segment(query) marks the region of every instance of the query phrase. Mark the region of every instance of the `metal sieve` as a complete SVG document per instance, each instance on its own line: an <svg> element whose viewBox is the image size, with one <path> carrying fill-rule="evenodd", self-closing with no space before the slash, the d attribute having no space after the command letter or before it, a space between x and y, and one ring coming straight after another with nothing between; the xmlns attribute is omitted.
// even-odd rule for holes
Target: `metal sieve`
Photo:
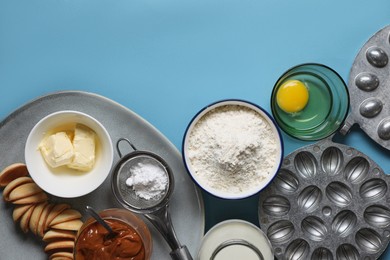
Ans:
<svg viewBox="0 0 390 260"><path fill-rule="evenodd" d="M174 186L174 178L170 167L161 157L151 152L137 150L133 144L128 139L120 138L116 144L116 148L119 155L120 159L113 169L112 176L112 190L116 198L121 205L133 212L142 214L152 223L165 239L171 249L170 255L173 260L193 260L186 246L180 243L174 230L169 210L169 200L172 194ZM126 185L126 181L131 175L130 168L141 162L151 164L158 167L164 171L168 178L168 185L163 195L158 198L145 199L137 196L134 190ZM127 142L134 151L123 156L119 146L122 141Z"/></svg>

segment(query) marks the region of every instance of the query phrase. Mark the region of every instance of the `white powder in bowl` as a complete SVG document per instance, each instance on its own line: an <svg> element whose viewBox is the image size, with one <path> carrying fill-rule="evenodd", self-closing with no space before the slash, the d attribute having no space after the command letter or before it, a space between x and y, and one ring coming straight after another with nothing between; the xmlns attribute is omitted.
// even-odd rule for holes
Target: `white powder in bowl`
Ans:
<svg viewBox="0 0 390 260"><path fill-rule="evenodd" d="M255 189L264 182L270 174L274 173L276 164L280 161L280 140L278 136L264 117L256 111L248 107L240 105L224 105L215 108L209 111L195 124L188 137L188 143L187 156L191 165L192 173L202 184L221 192L237 194Z"/></svg>

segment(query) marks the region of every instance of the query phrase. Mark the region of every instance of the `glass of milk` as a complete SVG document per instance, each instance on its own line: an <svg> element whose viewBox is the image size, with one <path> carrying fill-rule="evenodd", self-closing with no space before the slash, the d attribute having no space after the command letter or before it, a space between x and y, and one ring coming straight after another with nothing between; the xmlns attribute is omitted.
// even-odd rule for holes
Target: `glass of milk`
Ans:
<svg viewBox="0 0 390 260"><path fill-rule="evenodd" d="M209 230L204 237L200 246L197 257L198 260L234 260L238 259L253 260L273 260L274 256L271 243L261 229L251 223L243 220L231 219L222 222L216 225Z"/></svg>

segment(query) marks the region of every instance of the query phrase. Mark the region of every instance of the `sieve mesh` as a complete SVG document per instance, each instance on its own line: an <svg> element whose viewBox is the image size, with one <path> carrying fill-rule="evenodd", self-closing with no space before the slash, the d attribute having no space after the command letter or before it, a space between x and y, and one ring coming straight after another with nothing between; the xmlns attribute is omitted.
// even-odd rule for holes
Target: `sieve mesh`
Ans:
<svg viewBox="0 0 390 260"><path fill-rule="evenodd" d="M123 162L115 172L116 176L114 176L113 182L113 186L114 192L121 204L131 210L136 211L140 213L145 213L152 212L160 208L168 203L169 197L172 190L173 182L173 177L168 168L163 161L159 159L156 155L146 152L136 152L130 154L127 159L123 161ZM166 175L168 180L168 184L163 196L159 198L144 199L144 198L137 196L135 190L127 185L126 186L126 181L132 174L131 168L141 163L144 164L150 164L156 166L160 168L164 171Z"/></svg>

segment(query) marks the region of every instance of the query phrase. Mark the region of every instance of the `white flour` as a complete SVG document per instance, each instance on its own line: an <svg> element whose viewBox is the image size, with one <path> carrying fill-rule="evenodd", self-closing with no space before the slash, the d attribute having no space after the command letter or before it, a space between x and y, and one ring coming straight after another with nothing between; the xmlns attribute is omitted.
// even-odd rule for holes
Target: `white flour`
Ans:
<svg viewBox="0 0 390 260"><path fill-rule="evenodd" d="M159 166L147 163L139 163L130 169L131 175L126 181L126 185L132 188L135 192L136 196L147 200L154 199L158 200L164 195L168 184L168 177L166 172Z"/></svg>
<svg viewBox="0 0 390 260"><path fill-rule="evenodd" d="M280 151L276 136L269 124L261 115L247 107L236 105L226 105L214 109L205 114L196 124L190 134L188 141L188 156L195 174L203 183L212 188L223 192L236 193L247 191L258 186L273 170Z"/></svg>

